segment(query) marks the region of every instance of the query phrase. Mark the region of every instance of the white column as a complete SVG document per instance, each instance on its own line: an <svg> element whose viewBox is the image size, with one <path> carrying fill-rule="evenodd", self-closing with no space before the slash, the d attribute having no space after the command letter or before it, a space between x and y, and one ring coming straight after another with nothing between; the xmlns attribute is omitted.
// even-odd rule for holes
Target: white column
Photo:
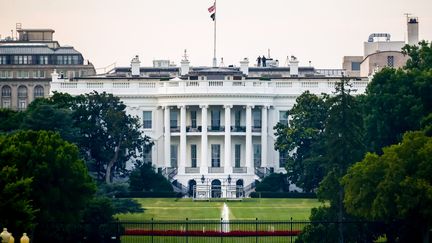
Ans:
<svg viewBox="0 0 432 243"><path fill-rule="evenodd" d="M164 151L165 167L171 167L170 157L171 153L170 149L171 143L170 123L170 108L169 106L165 106L164 109Z"/></svg>
<svg viewBox="0 0 432 243"><path fill-rule="evenodd" d="M201 124L202 128L201 141L201 155L200 172L201 174L206 175L208 174L208 164L207 160L208 154L208 145L207 126L207 113L208 105L202 105L200 106L202 113L201 112L202 118L201 116L202 120Z"/></svg>
<svg viewBox="0 0 432 243"><path fill-rule="evenodd" d="M268 157L267 159L268 135L268 109L269 107L265 105L265 106L262 107L262 111L261 132L261 167L267 167L267 163Z"/></svg>
<svg viewBox="0 0 432 243"><path fill-rule="evenodd" d="M247 104L246 109L246 147L245 151L246 155L245 154L246 164L248 174L254 174L254 166L252 156L252 110L253 106Z"/></svg>
<svg viewBox="0 0 432 243"><path fill-rule="evenodd" d="M178 173L180 174L184 174L185 172L187 153L186 155L187 151L186 145L187 147L186 126L186 107L185 105L178 106L179 109L180 107L180 159L178 169Z"/></svg>
<svg viewBox="0 0 432 243"><path fill-rule="evenodd" d="M225 154L224 173L227 174L232 174L231 154L231 111L232 105L226 105L224 106L225 110L225 146L224 144L225 150Z"/></svg>

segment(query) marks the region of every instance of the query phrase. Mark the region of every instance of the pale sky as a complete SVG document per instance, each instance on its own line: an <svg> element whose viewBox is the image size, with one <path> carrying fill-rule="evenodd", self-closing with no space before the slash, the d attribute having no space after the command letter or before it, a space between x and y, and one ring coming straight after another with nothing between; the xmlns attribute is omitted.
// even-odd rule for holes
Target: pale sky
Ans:
<svg viewBox="0 0 432 243"><path fill-rule="evenodd" d="M239 67L239 61L245 57L254 62L257 56L267 54L267 50L271 49L271 57L279 60L281 65L285 65L286 56L296 55L300 61L300 65L307 66L309 60L316 68L341 68L342 57L346 55L363 55L363 44L371 33L379 32L390 33L393 40L405 40L406 26L404 13L411 13L419 17L420 39L432 40L432 0L217 0L218 36L218 58L223 57L225 65L233 64ZM187 49L192 66L211 65L213 54L213 23L207 10L212 4L212 0L0 0L0 34L4 37L10 35L10 30L15 28L15 23L22 23L23 28L51 28L55 30L54 38L62 45L72 45L98 68L114 63L118 66L129 66L131 59L138 54L143 66L151 66L154 59L169 59L179 65L183 51Z"/></svg>

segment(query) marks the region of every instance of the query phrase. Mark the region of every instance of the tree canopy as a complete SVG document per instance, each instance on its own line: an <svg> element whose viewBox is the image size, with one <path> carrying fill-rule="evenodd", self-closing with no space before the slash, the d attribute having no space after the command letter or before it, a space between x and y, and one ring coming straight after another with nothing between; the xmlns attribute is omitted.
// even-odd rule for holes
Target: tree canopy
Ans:
<svg viewBox="0 0 432 243"><path fill-rule="evenodd" d="M416 227L403 228L399 228L397 233L403 242L409 240L416 242L416 236L420 236L427 237L429 230L432 224L432 138L427 136L422 132L409 132L404 135L403 141L399 144L384 148L381 156L370 152L362 161L354 165L343 178L343 182L345 189L345 205L348 212L360 217L371 220L382 220L387 222L391 222L395 220L400 220L404 221L405 225L411 225Z"/></svg>

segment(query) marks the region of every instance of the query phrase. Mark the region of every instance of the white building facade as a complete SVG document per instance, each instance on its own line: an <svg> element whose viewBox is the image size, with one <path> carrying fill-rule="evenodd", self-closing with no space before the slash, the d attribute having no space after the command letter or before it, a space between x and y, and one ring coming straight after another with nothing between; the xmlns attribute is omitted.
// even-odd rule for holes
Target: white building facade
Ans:
<svg viewBox="0 0 432 243"><path fill-rule="evenodd" d="M118 75L70 80L60 79L54 74L50 92L54 91L78 95L94 91L111 93L119 97L127 106L127 111L130 115L141 117L144 134L152 138L155 145L143 155L144 159L152 164L181 190L194 194L192 188L197 188L194 197L239 197L253 189L254 182L263 178L272 172L285 172L285 156L274 149L275 135L274 126L279 122L288 124L288 111L292 108L297 97L307 90L316 94L334 92L335 83L342 77L327 77L318 73L314 76L307 77L303 75L301 67L283 69L274 68L274 72L286 74L276 78L262 78L271 70L254 68L255 75L261 78L251 77L251 70L243 65L241 68L211 68L211 69L183 67L177 70L180 77L156 78L146 76L146 71L154 73L155 69L137 71L133 63L130 72L137 74L123 77ZM364 93L369 79L356 78L351 82L357 93ZM172 68L168 70L162 69L158 71L173 72ZM220 187L219 191L211 190Z"/></svg>

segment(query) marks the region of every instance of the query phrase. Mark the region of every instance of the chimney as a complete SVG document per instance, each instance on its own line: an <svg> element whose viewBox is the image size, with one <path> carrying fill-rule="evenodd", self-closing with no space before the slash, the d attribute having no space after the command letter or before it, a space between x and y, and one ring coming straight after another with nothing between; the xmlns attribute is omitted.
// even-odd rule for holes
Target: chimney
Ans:
<svg viewBox="0 0 432 243"><path fill-rule="evenodd" d="M244 75L248 76L249 70L249 62L248 58L244 58L241 62L240 60L240 70Z"/></svg>
<svg viewBox="0 0 432 243"><path fill-rule="evenodd" d="M187 50L184 50L184 55L182 60L181 61L181 65L180 72L181 76L187 75L189 73L190 67L190 63L188 59Z"/></svg>
<svg viewBox="0 0 432 243"><path fill-rule="evenodd" d="M407 19L408 44L407 42L408 45L417 45L419 41L419 33L418 18L416 17L412 17L408 16Z"/></svg>
<svg viewBox="0 0 432 243"><path fill-rule="evenodd" d="M132 77L139 77L140 75L140 63L138 55L137 55L132 59L131 64L131 73Z"/></svg>
<svg viewBox="0 0 432 243"><path fill-rule="evenodd" d="M289 59L290 69L290 76L293 77L298 77L299 72L298 71L298 66L299 62L295 56L291 56L290 61Z"/></svg>

